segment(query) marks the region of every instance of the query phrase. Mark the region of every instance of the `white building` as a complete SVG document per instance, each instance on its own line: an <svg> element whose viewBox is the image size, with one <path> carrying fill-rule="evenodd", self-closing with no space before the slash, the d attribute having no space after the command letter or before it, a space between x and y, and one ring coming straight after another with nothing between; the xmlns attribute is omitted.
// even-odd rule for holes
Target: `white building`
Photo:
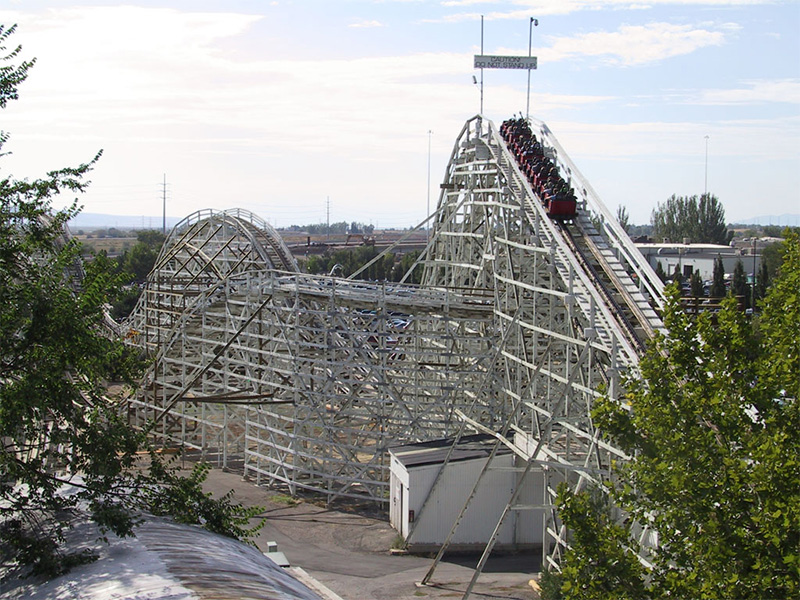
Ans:
<svg viewBox="0 0 800 600"><path fill-rule="evenodd" d="M445 540L489 457L495 438L487 435L462 436L432 494L433 484L454 440L438 440L391 448L390 503L390 523L401 533L411 551L425 552L438 549ZM455 550L482 550L490 537L519 479L521 469L515 467L516 455L502 445L489 470L485 473L449 547ZM518 504L536 505L541 508L529 510L512 510L501 527L496 548L541 548L543 542L544 504L543 476L540 470L528 474Z"/></svg>
<svg viewBox="0 0 800 600"><path fill-rule="evenodd" d="M689 278L694 271L699 271L702 280L711 280L713 276L714 263L717 257L721 257L725 273L731 275L734 271L737 262L741 260L746 274L758 273L760 266L760 254L754 254L752 247L738 247L712 244L652 243L637 243L636 246L655 270L659 261L663 270L670 277L677 266L685 279Z"/></svg>

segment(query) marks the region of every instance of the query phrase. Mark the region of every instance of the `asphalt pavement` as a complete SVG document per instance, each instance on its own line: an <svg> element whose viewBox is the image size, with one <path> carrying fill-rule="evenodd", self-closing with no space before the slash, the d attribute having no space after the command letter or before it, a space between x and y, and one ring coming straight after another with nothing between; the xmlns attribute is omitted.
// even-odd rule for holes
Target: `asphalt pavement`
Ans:
<svg viewBox="0 0 800 600"><path fill-rule="evenodd" d="M393 554L390 550L398 535L383 515L330 509L310 499L293 503L281 490L271 490L243 479L240 474L212 468L206 482L206 490L218 497L232 490L234 500L246 506L261 506L266 523L254 541L262 552L268 552L268 542L277 542L278 549L286 558L291 572L308 583L318 582L331 600L393 600L455 599L462 598L473 575L479 555L463 555L449 556L438 565L429 585L419 585L434 560L427 556ZM491 556L469 597L474 600L535 600L539 597L529 583L538 573L539 557L531 554Z"/></svg>

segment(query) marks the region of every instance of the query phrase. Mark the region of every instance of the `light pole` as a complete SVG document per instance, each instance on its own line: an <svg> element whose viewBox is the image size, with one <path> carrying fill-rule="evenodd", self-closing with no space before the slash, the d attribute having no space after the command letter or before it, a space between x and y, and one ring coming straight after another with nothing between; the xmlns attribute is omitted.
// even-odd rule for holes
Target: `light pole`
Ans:
<svg viewBox="0 0 800 600"><path fill-rule="evenodd" d="M480 115L483 116L484 96L484 70L482 66L480 70L481 75L480 84ZM485 16L481 15L481 57L484 53L484 17Z"/></svg>
<svg viewBox="0 0 800 600"><path fill-rule="evenodd" d="M707 185L708 163L708 145L709 135L705 135L705 167L704 190L704 195L708 196L707 195L707 191L708 189Z"/></svg>
<svg viewBox="0 0 800 600"><path fill-rule="evenodd" d="M527 93L526 100L527 98L526 109L526 120L530 119L529 118L530 92L530 84L531 70L532 69L528 68L527 73ZM532 46L532 29L534 26L538 26L538 19L531 17L529 27L529 52L528 57L531 58Z"/></svg>
<svg viewBox="0 0 800 600"><path fill-rule="evenodd" d="M427 219L431 218L430 217L430 189L431 167L431 139L433 132L432 130L428 130L428 152L427 175L427 211L426 215ZM427 228L428 236L429 238L430 221L428 219L427 223Z"/></svg>

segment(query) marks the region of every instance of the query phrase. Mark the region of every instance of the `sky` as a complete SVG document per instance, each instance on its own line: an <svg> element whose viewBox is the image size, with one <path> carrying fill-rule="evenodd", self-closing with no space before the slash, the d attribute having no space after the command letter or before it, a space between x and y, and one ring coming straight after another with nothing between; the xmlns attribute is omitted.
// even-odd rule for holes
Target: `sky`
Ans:
<svg viewBox="0 0 800 600"><path fill-rule="evenodd" d="M84 163L104 152L90 176L91 188L78 198L84 212L142 216L142 225L159 227L164 203L168 217L181 218L201 209L247 208L276 227L352 220L381 227L412 227L422 222L438 203L439 189L454 143L466 120L481 112L480 71L473 69L473 55L484 54L519 56L536 55L539 67L528 75L524 70L484 70L483 115L497 124L530 105L530 115L545 121L611 212L623 205L635 224L649 223L653 209L671 197L712 193L722 202L729 222L774 214L773 224L798 224L778 215L800 214L800 0L173 0L116 2L35 0L0 0L0 24L18 27L6 45L22 44L22 57L37 60L17 99L0 112L0 128L10 136L0 160L0 176L34 179L52 170ZM57 209L70 203L74 195L55 199Z"/></svg>

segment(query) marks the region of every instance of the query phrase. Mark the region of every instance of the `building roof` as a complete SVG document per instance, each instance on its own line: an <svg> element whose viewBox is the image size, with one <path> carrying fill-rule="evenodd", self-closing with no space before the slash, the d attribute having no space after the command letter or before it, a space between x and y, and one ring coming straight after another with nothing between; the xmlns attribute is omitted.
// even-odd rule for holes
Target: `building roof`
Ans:
<svg viewBox="0 0 800 600"><path fill-rule="evenodd" d="M447 438L394 447L388 450L404 467L409 468L443 463L454 442L454 438ZM488 457L496 441L496 437L486 434L477 434L462 437L450 457L450 462L454 462L484 458ZM501 445L497 454L502 455L512 453L508 447Z"/></svg>
<svg viewBox="0 0 800 600"><path fill-rule="evenodd" d="M635 245L641 252L650 254L657 253L661 254L668 253L702 253L723 254L737 254L741 251L736 247L728 245L691 243L690 244L676 243L636 243Z"/></svg>

